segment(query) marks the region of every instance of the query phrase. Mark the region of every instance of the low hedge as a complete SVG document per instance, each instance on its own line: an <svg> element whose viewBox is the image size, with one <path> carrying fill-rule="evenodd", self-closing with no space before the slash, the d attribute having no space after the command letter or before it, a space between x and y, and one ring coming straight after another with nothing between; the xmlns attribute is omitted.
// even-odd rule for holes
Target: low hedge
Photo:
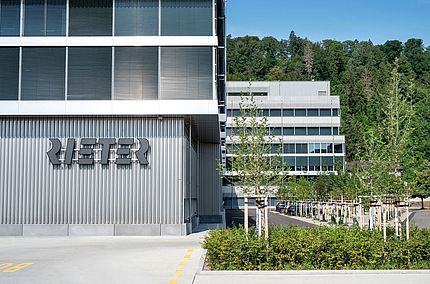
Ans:
<svg viewBox="0 0 430 284"><path fill-rule="evenodd" d="M214 270L317 270L362 269L430 269L430 229L411 229L411 237L409 241L390 238L384 243L382 232L363 230L358 228L332 227L303 228L295 227L273 227L270 231L268 240L259 239L254 229L251 229L247 239L243 228L236 228L210 231L204 241L203 246L207 251L207 265ZM391 230L387 233L392 236L393 232Z"/></svg>

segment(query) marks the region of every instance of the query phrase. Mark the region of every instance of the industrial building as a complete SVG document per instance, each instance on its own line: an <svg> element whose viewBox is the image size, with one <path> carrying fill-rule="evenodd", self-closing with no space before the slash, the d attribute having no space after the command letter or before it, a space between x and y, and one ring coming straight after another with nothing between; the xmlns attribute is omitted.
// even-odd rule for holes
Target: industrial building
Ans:
<svg viewBox="0 0 430 284"><path fill-rule="evenodd" d="M225 0L0 0L0 235L32 236L97 235L186 235L200 222L220 222L222 214L222 198L217 167L220 155L220 131L225 119Z"/></svg>

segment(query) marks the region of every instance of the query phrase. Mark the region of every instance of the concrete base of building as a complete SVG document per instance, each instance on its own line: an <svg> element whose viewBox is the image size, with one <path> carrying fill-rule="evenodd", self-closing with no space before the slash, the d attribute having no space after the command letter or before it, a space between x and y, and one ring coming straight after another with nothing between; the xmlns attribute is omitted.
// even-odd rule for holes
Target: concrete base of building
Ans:
<svg viewBox="0 0 430 284"><path fill-rule="evenodd" d="M0 225L0 236L22 236L26 237L47 236L184 236L190 234L192 231L192 227L190 223L184 224L141 224L137 225L121 224L89 224L91 225L73 224L45 225L25 224L11 225L7 224Z"/></svg>

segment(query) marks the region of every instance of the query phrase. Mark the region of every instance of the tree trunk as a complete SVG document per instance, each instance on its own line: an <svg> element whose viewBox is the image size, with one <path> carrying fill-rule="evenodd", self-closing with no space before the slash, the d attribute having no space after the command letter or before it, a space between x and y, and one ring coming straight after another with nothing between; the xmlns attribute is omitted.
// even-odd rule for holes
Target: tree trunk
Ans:
<svg viewBox="0 0 430 284"><path fill-rule="evenodd" d="M425 209L424 206L424 197L421 197L421 205L422 205L421 209Z"/></svg>

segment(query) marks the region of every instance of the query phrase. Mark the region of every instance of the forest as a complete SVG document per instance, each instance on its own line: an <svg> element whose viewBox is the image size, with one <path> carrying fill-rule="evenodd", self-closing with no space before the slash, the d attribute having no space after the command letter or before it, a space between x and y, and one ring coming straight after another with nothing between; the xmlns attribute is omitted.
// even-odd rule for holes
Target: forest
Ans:
<svg viewBox="0 0 430 284"><path fill-rule="evenodd" d="M357 161L369 159L369 150L379 143L390 145L404 144L400 158L404 179L412 182L421 171L428 171L430 155L430 46L424 46L423 40L413 38L403 42L396 40L389 40L382 44L374 44L370 41L347 40L342 42L328 39L320 42L314 42L296 35L293 30L287 39L279 40L273 37L260 38L253 36L236 37L228 36L228 81L247 81L260 80L277 81L326 80L331 82L331 95L340 96L341 104L341 134L346 136L347 161L353 164ZM388 137L384 131L392 129L392 137L405 140L383 141ZM402 131L409 134L403 136L397 134ZM387 121L394 121L393 125L387 125ZM394 115L398 117L388 117Z"/></svg>

